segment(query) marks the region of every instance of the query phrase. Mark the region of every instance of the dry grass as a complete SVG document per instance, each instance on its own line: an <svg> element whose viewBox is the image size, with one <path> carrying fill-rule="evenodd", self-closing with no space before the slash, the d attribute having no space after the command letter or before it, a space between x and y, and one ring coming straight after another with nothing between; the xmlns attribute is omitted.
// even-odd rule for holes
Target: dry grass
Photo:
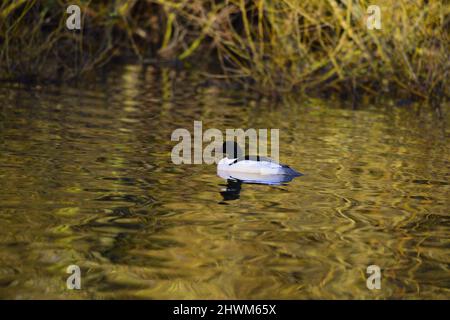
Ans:
<svg viewBox="0 0 450 320"><path fill-rule="evenodd" d="M369 1L303 0L215 0L145 0L101 1L70 1L71 4L79 4L84 14L83 32L68 32L65 28L65 8L67 4L63 1L19 1L6 0L0 6L0 70L2 78L20 79L58 76L63 79L71 78L107 63L111 57L132 55L142 61L161 58L197 61L206 55L216 57L227 80L251 82L253 88L263 93L278 93L310 90L355 91L373 95L400 90L414 96L428 99L447 96L448 92L450 8L446 1L430 0L377 0L382 12L382 30L367 30L365 19Z"/></svg>

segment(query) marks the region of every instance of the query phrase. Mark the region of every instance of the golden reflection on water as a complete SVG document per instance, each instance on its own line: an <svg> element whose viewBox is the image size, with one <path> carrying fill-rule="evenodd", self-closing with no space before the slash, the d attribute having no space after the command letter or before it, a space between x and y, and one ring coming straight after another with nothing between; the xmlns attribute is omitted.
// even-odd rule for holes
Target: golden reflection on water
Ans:
<svg viewBox="0 0 450 320"><path fill-rule="evenodd" d="M449 259L449 132L444 123L428 112L417 115L413 108L369 105L355 111L340 106L334 101L287 98L282 104L251 100L241 93L204 83L199 75L169 70L160 71L128 66L107 80L81 91L73 88L20 89L13 87L0 89L1 107L0 130L0 176L2 183L0 198L0 297L22 299L41 298L275 299L333 298L449 298L450 286ZM227 183L217 176L215 165L173 165L170 159L172 130L182 127L193 131L193 120L203 120L203 128L280 128L280 159L306 175L282 186L242 184L238 200L224 201L220 193ZM372 292L366 288L366 268L373 263L382 268L382 290ZM66 266L78 264L82 270L82 291L66 290Z"/></svg>

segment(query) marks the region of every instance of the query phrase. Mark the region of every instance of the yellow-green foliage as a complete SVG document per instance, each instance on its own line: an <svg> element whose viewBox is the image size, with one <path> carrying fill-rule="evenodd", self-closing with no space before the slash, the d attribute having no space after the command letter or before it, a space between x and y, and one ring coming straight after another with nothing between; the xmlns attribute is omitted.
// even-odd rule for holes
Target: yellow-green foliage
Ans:
<svg viewBox="0 0 450 320"><path fill-rule="evenodd" d="M198 61L198 57L206 54L215 56L225 75L231 79L246 81L251 79L255 89L264 92L288 92L295 90L326 88L338 91L359 89L367 93L377 94L381 90L401 89L419 97L448 94L449 46L448 36L450 13L448 2L437 0L379 0L374 3L370 1L332 0L162 0L82 1L70 1L71 4L79 4L85 14L85 28L92 28L96 31L88 37L88 32L70 33L65 29L64 1L41 1L36 11L37 1L15 1L7 0L0 7L0 37L2 44L0 55L0 72L14 77L19 71L31 74L40 74L41 69L56 61L64 66L68 74L74 75L74 64L66 61L76 53L83 72L106 62L111 56L132 53L140 59L163 58ZM381 6L382 30L368 30L366 26L367 7L372 4ZM44 28L46 19L53 21L53 28ZM70 48L74 43L78 49Z"/></svg>

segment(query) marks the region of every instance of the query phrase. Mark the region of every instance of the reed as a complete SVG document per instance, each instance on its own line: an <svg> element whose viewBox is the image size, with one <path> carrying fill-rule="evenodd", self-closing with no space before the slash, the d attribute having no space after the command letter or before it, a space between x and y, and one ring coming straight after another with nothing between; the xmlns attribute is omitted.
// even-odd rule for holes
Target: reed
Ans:
<svg viewBox="0 0 450 320"><path fill-rule="evenodd" d="M245 82L260 93L281 94L286 92L323 90L341 92L358 92L375 96L381 92L402 92L425 99L448 97L450 7L444 0L377 0L382 12L382 28L378 30L367 30L365 18L370 1L332 0L162 0L70 1L70 4L79 4L83 13L83 30L79 32L68 32L65 27L67 1L5 0L0 6L0 74L2 79L70 79L105 65L114 57L133 57L143 62L159 59L169 59L194 62L204 59L205 55L220 66L221 76L228 80Z"/></svg>

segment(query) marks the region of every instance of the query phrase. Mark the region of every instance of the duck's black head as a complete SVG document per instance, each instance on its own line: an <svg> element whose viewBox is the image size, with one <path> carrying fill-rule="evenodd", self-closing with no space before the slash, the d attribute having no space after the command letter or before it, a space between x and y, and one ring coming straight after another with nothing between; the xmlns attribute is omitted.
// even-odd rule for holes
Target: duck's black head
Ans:
<svg viewBox="0 0 450 320"><path fill-rule="evenodd" d="M238 158L242 156L242 151L238 144L234 141L227 141L223 143L222 152L230 159L234 159Z"/></svg>

